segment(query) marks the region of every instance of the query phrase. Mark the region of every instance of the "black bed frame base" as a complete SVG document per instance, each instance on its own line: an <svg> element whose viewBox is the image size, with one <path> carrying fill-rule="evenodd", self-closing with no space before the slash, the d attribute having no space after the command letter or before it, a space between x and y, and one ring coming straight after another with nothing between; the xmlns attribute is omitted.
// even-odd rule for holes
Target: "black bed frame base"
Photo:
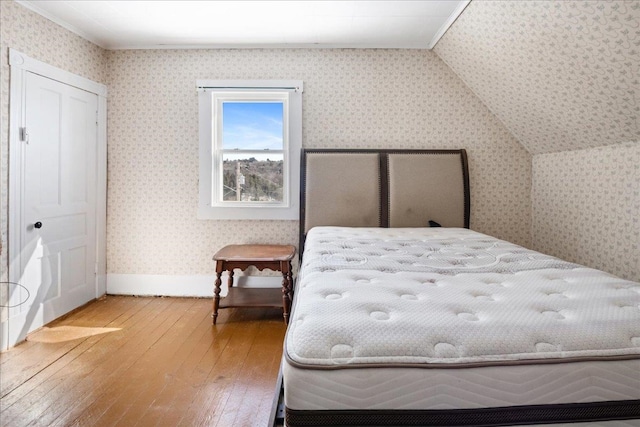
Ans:
<svg viewBox="0 0 640 427"><path fill-rule="evenodd" d="M561 423L640 419L640 400L625 400L600 402L547 405L535 405L507 407L451 410L330 410L303 411L286 408L286 427L337 426L475 426L481 427Z"/></svg>

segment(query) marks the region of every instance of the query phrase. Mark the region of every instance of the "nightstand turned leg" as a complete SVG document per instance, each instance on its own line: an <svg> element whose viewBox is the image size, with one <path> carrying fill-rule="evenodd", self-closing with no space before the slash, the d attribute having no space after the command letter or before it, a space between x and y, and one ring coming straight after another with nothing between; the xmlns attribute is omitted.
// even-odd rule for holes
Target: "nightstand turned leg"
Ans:
<svg viewBox="0 0 640 427"><path fill-rule="evenodd" d="M292 289L292 281L291 266L290 262L281 262L281 269L283 277L282 289L283 297L283 315L285 323L288 324L291 305Z"/></svg>
<svg viewBox="0 0 640 427"><path fill-rule="evenodd" d="M289 300L291 304L293 300L293 284L294 286L293 280L291 268L290 267L290 271L288 273L288 288Z"/></svg>
<svg viewBox="0 0 640 427"><path fill-rule="evenodd" d="M231 268L228 272L228 287L230 290L233 286L234 282L234 270L232 269Z"/></svg>
<svg viewBox="0 0 640 427"><path fill-rule="evenodd" d="M217 320L219 304L220 299L221 285L221 280L222 266L220 261L216 267L216 277L214 289L213 310L213 315L212 313L213 321L214 326Z"/></svg>

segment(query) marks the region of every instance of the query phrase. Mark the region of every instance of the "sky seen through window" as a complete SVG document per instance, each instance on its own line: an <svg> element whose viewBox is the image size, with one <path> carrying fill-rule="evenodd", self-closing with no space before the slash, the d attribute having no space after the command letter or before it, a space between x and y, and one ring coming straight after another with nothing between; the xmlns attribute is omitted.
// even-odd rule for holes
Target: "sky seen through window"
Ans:
<svg viewBox="0 0 640 427"><path fill-rule="evenodd" d="M279 102L223 102L222 130L223 144L223 149L256 150L283 150L283 104Z"/></svg>

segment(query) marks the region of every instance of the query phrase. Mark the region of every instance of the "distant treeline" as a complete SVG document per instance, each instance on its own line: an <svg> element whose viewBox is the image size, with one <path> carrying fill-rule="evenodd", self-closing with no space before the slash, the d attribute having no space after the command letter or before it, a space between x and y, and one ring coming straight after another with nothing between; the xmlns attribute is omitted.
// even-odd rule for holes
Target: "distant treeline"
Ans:
<svg viewBox="0 0 640 427"><path fill-rule="evenodd" d="M223 166L223 174L224 196L223 200L237 200L236 190L237 182L237 164L240 163L240 173L244 178L244 183L241 187L241 201L283 201L283 160L274 161L270 160L260 161L252 157L248 159L228 161L224 161Z"/></svg>

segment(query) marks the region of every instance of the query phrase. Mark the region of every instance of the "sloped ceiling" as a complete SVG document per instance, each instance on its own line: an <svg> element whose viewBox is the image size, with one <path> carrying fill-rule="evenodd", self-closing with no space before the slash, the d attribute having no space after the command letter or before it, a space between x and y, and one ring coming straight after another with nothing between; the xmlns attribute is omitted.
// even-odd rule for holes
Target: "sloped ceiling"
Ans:
<svg viewBox="0 0 640 427"><path fill-rule="evenodd" d="M473 0L436 46L435 51L462 79L497 116L528 151L535 154L581 149L627 142L640 142L640 1L495 1Z"/></svg>

